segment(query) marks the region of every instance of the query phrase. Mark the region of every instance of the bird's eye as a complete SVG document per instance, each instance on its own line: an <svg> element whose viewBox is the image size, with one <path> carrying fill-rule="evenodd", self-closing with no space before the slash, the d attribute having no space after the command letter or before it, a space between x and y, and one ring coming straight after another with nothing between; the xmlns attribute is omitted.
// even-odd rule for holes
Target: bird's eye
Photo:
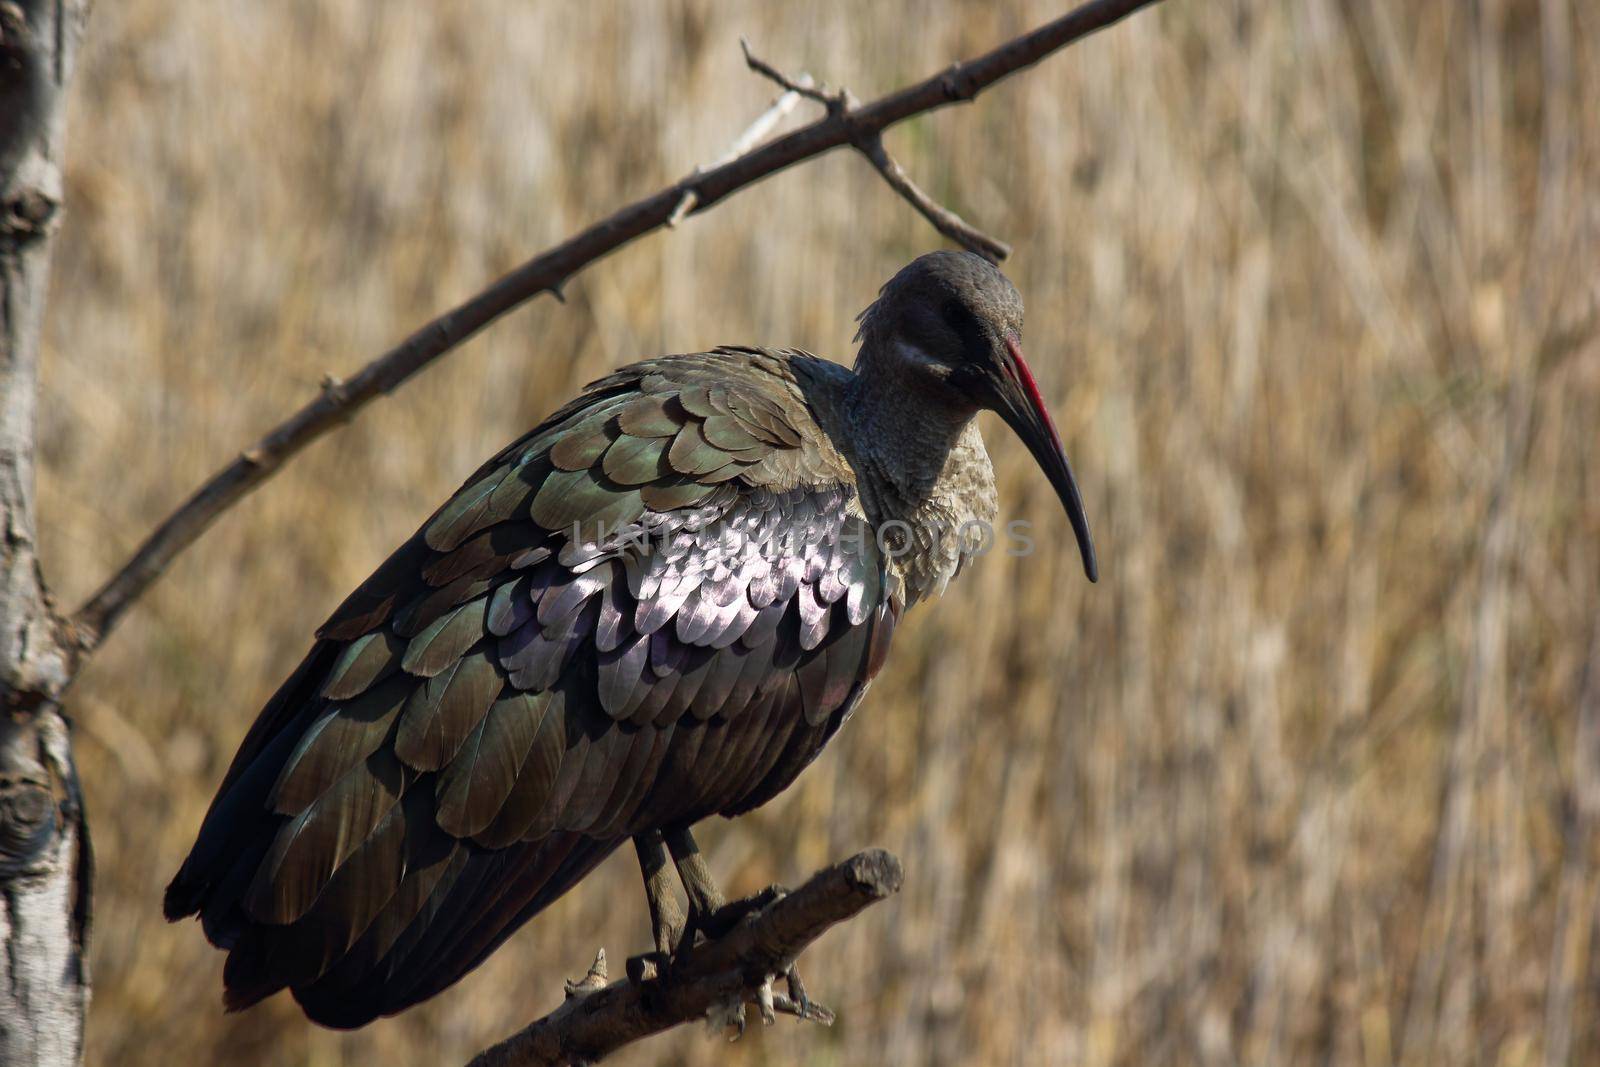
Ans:
<svg viewBox="0 0 1600 1067"><path fill-rule="evenodd" d="M941 308L941 314L945 324L961 339L961 348L969 359L979 359L988 349L988 343L982 326L970 308L956 300L945 301Z"/></svg>
<svg viewBox="0 0 1600 1067"><path fill-rule="evenodd" d="M974 324L972 313L965 305L955 300L950 300L943 303L941 310L944 321L950 328L959 334L964 332Z"/></svg>

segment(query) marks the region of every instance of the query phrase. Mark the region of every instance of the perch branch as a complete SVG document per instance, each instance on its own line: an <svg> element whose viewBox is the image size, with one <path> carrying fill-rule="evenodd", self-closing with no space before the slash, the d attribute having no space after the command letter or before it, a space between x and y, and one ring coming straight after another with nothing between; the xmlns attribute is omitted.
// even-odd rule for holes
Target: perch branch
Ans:
<svg viewBox="0 0 1600 1067"><path fill-rule="evenodd" d="M842 146L858 146L905 119L973 98L988 86L1158 0L1093 0L974 59L864 105L832 111L818 120L633 203L517 267L478 294L426 324L343 382L329 381L317 397L274 428L196 490L135 551L132 556L73 616L77 666L100 644L126 611L191 543L233 505L277 471L290 457L509 311L541 292L559 293L561 284L584 267L673 219L686 194L694 196L690 214L704 211L731 194L789 167Z"/></svg>
<svg viewBox="0 0 1600 1067"><path fill-rule="evenodd" d="M870 849L816 874L807 883L749 916L720 940L696 947L687 960L673 967L667 979L636 985L625 979L607 984L603 950L585 979L568 985L568 1000L554 1011L474 1058L468 1067L540 1067L593 1062L627 1044L678 1025L708 1018L726 1017L742 1031L744 1006L753 1001L768 1011L800 1015L803 1007L770 990L770 977L784 972L799 954L829 928L896 892L902 883L900 860L884 850Z"/></svg>

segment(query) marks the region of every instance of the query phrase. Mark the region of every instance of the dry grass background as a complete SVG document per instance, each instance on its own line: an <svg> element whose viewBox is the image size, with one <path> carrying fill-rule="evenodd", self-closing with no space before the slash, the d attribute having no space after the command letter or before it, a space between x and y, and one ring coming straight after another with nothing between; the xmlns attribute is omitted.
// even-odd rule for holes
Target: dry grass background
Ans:
<svg viewBox="0 0 1600 1067"><path fill-rule="evenodd" d="M831 1033L782 1025L731 1048L691 1031L631 1049L618 1063L1551 1064L1600 1062L1600 680L1596 606L1600 604L1600 8L1584 0L1173 0L980 99L892 133L890 147L938 195L1018 246L1009 270L1029 302L1029 346L1084 483L1106 576L1089 588L1057 505L1019 446L990 424L1007 513L1036 523L1043 550L1026 560L993 555L908 625L866 709L793 791L753 817L708 829L714 870L733 891L788 880L874 842L906 859L905 892L825 941L807 957L813 991L843 1011ZM98 5L75 94L67 216L49 320L40 487L47 577L75 602L194 484L296 403L530 252L720 153L772 95L738 60L740 33L778 62L875 95L1058 13L1060 3L590 3L127 0ZM852 317L891 271L938 240L859 160L842 154L780 177L589 270L568 295L524 309L293 465L185 557L98 658L72 695L100 865L89 1060L95 1064L453 1062L553 1004L602 943L616 960L648 940L639 876L625 851L445 997L351 1036L314 1029L284 997L241 1016L220 1013L220 960L192 925L165 926L158 901L239 738L325 613L483 457L603 370L650 354L741 341L797 344L848 360Z"/></svg>

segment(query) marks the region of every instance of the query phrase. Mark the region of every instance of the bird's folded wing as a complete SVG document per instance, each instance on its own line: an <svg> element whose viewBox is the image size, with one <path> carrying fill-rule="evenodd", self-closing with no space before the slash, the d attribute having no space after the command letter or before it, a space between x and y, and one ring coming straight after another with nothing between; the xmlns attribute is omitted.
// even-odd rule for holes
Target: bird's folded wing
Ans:
<svg viewBox="0 0 1600 1067"><path fill-rule="evenodd" d="M482 469L328 619L313 654L267 707L236 757L189 860L169 890L168 914L201 911L212 939L236 949L228 980L238 1001L313 982L330 970L383 968L390 980L421 944L463 972L542 903L597 861L581 841L612 843L642 829L748 809L784 788L837 728L882 660L894 621L878 548L853 502L853 487L783 378L745 353L654 360L605 379Z"/></svg>

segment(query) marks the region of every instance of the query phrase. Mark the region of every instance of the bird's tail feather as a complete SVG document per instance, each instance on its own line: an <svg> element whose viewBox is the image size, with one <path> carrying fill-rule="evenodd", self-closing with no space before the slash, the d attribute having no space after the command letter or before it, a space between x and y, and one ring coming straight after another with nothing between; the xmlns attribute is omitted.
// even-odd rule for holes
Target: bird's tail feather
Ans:
<svg viewBox="0 0 1600 1067"><path fill-rule="evenodd" d="M427 774L412 782L394 813L403 827L384 850L374 833L370 855L357 849L322 889L322 897L292 923L263 923L247 912L243 902L268 851L287 818L272 811L268 797L307 726L326 705L316 692L338 648L322 641L272 699L244 741L205 819L193 850L165 892L164 911L171 921L199 913L207 939L230 953L224 971L225 1005L238 1011L288 987L311 1019L330 1027L353 1028L426 999L459 980L523 924L581 879L624 839L593 839L577 833L555 833L538 840L490 851L440 831L430 809L435 777Z"/></svg>
<svg viewBox="0 0 1600 1067"><path fill-rule="evenodd" d="M519 927L570 889L620 844L563 832L529 844L493 851L462 845L466 856L451 879L441 881L426 904L393 941L391 949L374 961L368 953L351 952L312 983L294 986L294 995L310 1019L333 1028L357 1028L380 1016L393 1014L439 993L475 968Z"/></svg>

